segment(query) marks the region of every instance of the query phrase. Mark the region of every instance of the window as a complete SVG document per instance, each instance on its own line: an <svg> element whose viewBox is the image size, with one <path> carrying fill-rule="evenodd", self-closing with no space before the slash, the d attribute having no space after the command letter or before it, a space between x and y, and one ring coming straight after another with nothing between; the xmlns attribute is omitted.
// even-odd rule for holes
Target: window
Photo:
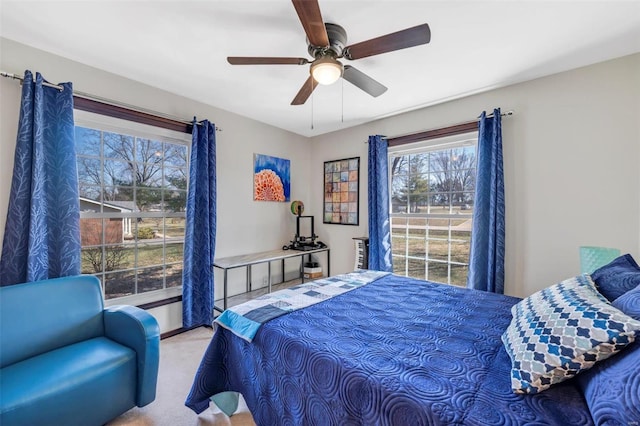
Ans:
<svg viewBox="0 0 640 426"><path fill-rule="evenodd" d="M390 200L393 269L395 273L436 282L465 286L468 268L476 173L476 147L477 133L473 133L414 144L389 148Z"/></svg>
<svg viewBox="0 0 640 426"><path fill-rule="evenodd" d="M182 281L182 270L188 173L189 145L184 135L166 136L171 132L158 128L126 122L123 128L113 126L107 118L100 117L97 122L80 121L76 110L76 146L79 183L82 273L97 275L102 283L105 300L145 294L181 287Z"/></svg>

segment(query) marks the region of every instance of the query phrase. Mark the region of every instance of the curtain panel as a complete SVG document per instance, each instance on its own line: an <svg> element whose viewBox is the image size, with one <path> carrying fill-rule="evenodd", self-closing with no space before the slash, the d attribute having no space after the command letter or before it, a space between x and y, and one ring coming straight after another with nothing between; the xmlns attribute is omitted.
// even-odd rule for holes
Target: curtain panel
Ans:
<svg viewBox="0 0 640 426"><path fill-rule="evenodd" d="M388 167L387 142L379 135L369 136L368 145L368 195L369 239L369 269L392 272L393 268L391 250L391 233L389 211Z"/></svg>
<svg viewBox="0 0 640 426"><path fill-rule="evenodd" d="M197 123L194 119L186 212L183 281L183 327L191 328L203 325L211 326L213 321L214 295L213 264L215 252L216 226L216 151L215 126L207 120Z"/></svg>
<svg viewBox="0 0 640 426"><path fill-rule="evenodd" d="M504 293L505 218L505 210L501 118L500 109L494 109L492 117L487 117L486 111L480 115L477 163L477 174L471 243L468 280L467 287L491 292Z"/></svg>
<svg viewBox="0 0 640 426"><path fill-rule="evenodd" d="M40 73L36 73L35 82L31 72L27 70L24 75L13 172L0 266L0 286L80 274L81 268L79 211L79 200L74 131L72 83L61 83L62 90L44 85L45 81Z"/></svg>

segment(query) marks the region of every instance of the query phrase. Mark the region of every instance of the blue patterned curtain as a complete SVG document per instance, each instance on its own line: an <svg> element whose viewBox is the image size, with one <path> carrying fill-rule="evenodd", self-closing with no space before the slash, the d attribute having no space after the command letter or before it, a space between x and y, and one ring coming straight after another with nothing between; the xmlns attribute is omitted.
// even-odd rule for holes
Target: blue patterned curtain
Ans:
<svg viewBox="0 0 640 426"><path fill-rule="evenodd" d="M505 214L503 163L501 125L501 116L500 109L494 109L493 117L488 118L485 111L480 115L477 164L477 175L474 206L469 269L467 287L497 293L504 293Z"/></svg>
<svg viewBox="0 0 640 426"><path fill-rule="evenodd" d="M189 184L186 211L183 281L183 327L190 328L204 325L211 326L213 321L214 293L213 270L216 230L216 153L215 126L207 120L197 123L194 118L189 177Z"/></svg>
<svg viewBox="0 0 640 426"><path fill-rule="evenodd" d="M13 172L0 266L0 285L5 286L19 283L79 274L81 265L80 254L79 202L74 136L72 83L62 83L63 90L45 86L43 77L37 72L34 83L32 72L26 71L24 77Z"/></svg>
<svg viewBox="0 0 640 426"><path fill-rule="evenodd" d="M391 256L391 240L389 208L388 167L387 142L379 135L369 136L368 147L368 205L369 227L369 269L392 272L393 267Z"/></svg>

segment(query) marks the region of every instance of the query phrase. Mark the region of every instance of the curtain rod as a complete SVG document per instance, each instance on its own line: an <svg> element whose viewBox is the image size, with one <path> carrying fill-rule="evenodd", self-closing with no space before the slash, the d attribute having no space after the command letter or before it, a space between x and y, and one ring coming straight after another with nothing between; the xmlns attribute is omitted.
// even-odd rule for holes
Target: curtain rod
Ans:
<svg viewBox="0 0 640 426"><path fill-rule="evenodd" d="M187 133L192 133L189 129L192 124L192 121L182 119L163 113L134 106L120 102L74 90L73 94L74 98L74 103L77 104L78 108L87 111L127 119L127 110L135 115L136 119L131 121L136 121L144 123ZM22 83L24 78L18 75L2 71L0 71L0 76L18 80ZM63 86L53 84L43 81L43 85L60 90L64 90ZM215 130L219 132L224 130L216 125Z"/></svg>
<svg viewBox="0 0 640 426"><path fill-rule="evenodd" d="M388 146L397 146L415 142L456 135L471 132L477 130L479 117L475 120L461 123L445 127L433 129L395 137L389 137L383 136L383 138L387 140ZM510 116L514 114L513 109L500 114L503 116ZM493 117L493 113L485 115L488 119Z"/></svg>

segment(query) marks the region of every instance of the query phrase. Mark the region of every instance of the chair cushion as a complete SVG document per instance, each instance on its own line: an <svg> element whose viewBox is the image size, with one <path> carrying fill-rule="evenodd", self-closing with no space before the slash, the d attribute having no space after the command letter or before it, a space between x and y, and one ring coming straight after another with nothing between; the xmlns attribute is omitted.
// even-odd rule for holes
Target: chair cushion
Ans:
<svg viewBox="0 0 640 426"><path fill-rule="evenodd" d="M502 337L505 347L512 361L512 387L516 393L537 393L574 376L580 372L591 368L596 362L606 359L634 341L640 330L640 323L609 304L607 300L598 292L587 274L569 279L540 291L524 299L512 308L513 319Z"/></svg>
<svg viewBox="0 0 640 426"><path fill-rule="evenodd" d="M613 301L628 291L640 285L640 268L633 258L629 253L618 257L611 262L594 271L591 276L596 285L597 290L606 297L609 301Z"/></svg>
<svg viewBox="0 0 640 426"><path fill-rule="evenodd" d="M136 373L136 355L133 350L103 337L99 337L64 347L14 364L0 370L0 387L1 403L0 425L76 425L103 424L131 408L135 405Z"/></svg>

